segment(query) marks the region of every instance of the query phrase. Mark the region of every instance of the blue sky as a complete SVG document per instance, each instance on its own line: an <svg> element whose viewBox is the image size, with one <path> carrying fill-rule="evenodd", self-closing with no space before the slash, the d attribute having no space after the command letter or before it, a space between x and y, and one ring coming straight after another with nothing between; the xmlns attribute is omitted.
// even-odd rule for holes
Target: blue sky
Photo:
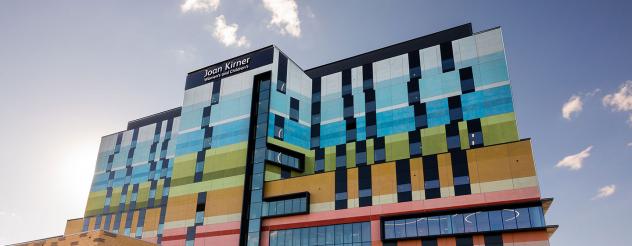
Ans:
<svg viewBox="0 0 632 246"><path fill-rule="evenodd" d="M631 179L632 167L632 81L632 46L632 1L574 1L568 3L545 1L302 1L277 5L266 0L209 0L198 3L179 1L23 1L1 1L0 7L0 127L4 140L0 142L0 244L4 244L62 234L66 219L81 217L84 210L100 137L123 129L127 121L181 105L186 72L271 44L276 44L303 68L308 68L469 22L479 31L498 26L503 28L515 106L521 137L532 139L543 196L557 199L547 216L548 223L562 225L552 239L552 245L628 245L625 237L632 225L629 209L632 205Z"/></svg>

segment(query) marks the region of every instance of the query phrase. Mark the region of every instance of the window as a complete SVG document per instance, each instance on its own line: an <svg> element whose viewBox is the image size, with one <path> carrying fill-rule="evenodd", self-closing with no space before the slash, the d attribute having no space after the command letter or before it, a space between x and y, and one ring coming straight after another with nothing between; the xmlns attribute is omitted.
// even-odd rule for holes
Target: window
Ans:
<svg viewBox="0 0 632 246"><path fill-rule="evenodd" d="M482 127L481 126L480 119L475 119L473 120L468 120L467 122L468 134L468 138L470 147L479 147L483 145Z"/></svg>
<svg viewBox="0 0 632 246"><path fill-rule="evenodd" d="M460 237L456 237L456 246L473 246L473 240L472 236L464 236Z"/></svg>
<svg viewBox="0 0 632 246"><path fill-rule="evenodd" d="M288 58L284 55L280 53L279 54L278 68L277 81L277 86L276 90L284 94L286 93L287 72L288 62Z"/></svg>
<svg viewBox="0 0 632 246"><path fill-rule="evenodd" d="M448 42L440 44L441 60L442 66L442 70L445 74L445 72L454 71L455 68L453 55L452 44L451 42Z"/></svg>
<svg viewBox="0 0 632 246"><path fill-rule="evenodd" d="M385 161L386 158L385 153L385 141L384 137L377 137L379 138L375 138L374 155L374 159L375 163L379 163Z"/></svg>
<svg viewBox="0 0 632 246"><path fill-rule="evenodd" d="M459 72L461 89L462 94L470 93L475 91L475 87L473 77L472 67L468 67L460 69L459 68Z"/></svg>
<svg viewBox="0 0 632 246"><path fill-rule="evenodd" d="M351 245L370 245L371 240L370 227L370 222L361 222L359 223L343 224L322 226L273 231L270 232L269 245L274 246L285 245L283 246L296 245L330 245L334 246Z"/></svg>
<svg viewBox="0 0 632 246"><path fill-rule="evenodd" d="M417 219L411 218L413 219L406 219L405 222L406 237L416 237L417 235Z"/></svg>
<svg viewBox="0 0 632 246"><path fill-rule="evenodd" d="M274 138L276 138L282 140L283 140L283 134L284 122L284 118L280 116L276 115L275 114L274 121Z"/></svg>
<svg viewBox="0 0 632 246"><path fill-rule="evenodd" d="M439 215L427 217L420 217L389 219L383 220L384 240L397 239L402 239L421 238L428 237L458 235L465 233L490 232L510 231L520 229L540 228L545 225L541 213L541 207L521 207L517 208L508 208L489 211L472 212L458 213L446 215ZM471 237L462 237L462 243L456 245L473 245L470 243ZM533 220L534 217L542 218ZM537 221L533 224L531 221Z"/></svg>
<svg viewBox="0 0 632 246"><path fill-rule="evenodd" d="M501 246L505 245L503 243L502 236L499 234L485 234L484 236L484 240L485 246Z"/></svg>
<svg viewBox="0 0 632 246"><path fill-rule="evenodd" d="M218 104L219 102L220 97L220 93L221 81L219 80L213 82L212 87L211 105Z"/></svg>
<svg viewBox="0 0 632 246"><path fill-rule="evenodd" d="M515 210L516 214L516 220L517 228L523 229L524 228L529 228L531 227L529 215L529 208L520 208Z"/></svg>
<svg viewBox="0 0 632 246"><path fill-rule="evenodd" d="M296 157L291 156L287 154L283 153L279 151L267 149L266 151L266 155L265 160L274 164L277 164L283 167L288 167L295 170L300 171L302 172L303 170L302 160Z"/></svg>
<svg viewBox="0 0 632 246"><path fill-rule="evenodd" d="M299 120L299 100L291 97L290 100L290 119L296 122L300 121Z"/></svg>
<svg viewBox="0 0 632 246"><path fill-rule="evenodd" d="M464 232L468 233L471 232L477 232L477 225L476 214L478 213L468 213L463 215L464 219Z"/></svg>
<svg viewBox="0 0 632 246"><path fill-rule="evenodd" d="M490 224L488 212L477 212L476 215L476 219L477 231L479 232L483 232L490 231Z"/></svg>
<svg viewBox="0 0 632 246"><path fill-rule="evenodd" d="M309 193L305 192L304 193L300 193L285 195L286 196L267 198L264 202L262 208L262 212L261 217L275 217L309 213ZM255 218L251 214L251 218Z"/></svg>
<svg viewBox="0 0 632 246"><path fill-rule="evenodd" d="M423 156L423 166L424 180L425 198L428 199L440 198L441 197L440 193L440 189L438 167L437 155L432 155L430 156Z"/></svg>
<svg viewBox="0 0 632 246"><path fill-rule="evenodd" d="M370 166L363 165L358 168L358 178L359 200L359 207L369 206L373 205L372 204L372 193L371 186L372 188L371 177L371 170Z"/></svg>
<svg viewBox="0 0 632 246"><path fill-rule="evenodd" d="M428 235L432 236L433 235L440 235L441 233L440 222L439 224L440 218L436 216L432 217L430 217L426 220L428 220L428 225L429 231Z"/></svg>
<svg viewBox="0 0 632 246"><path fill-rule="evenodd" d="M491 211L487 214L489 215L490 229L492 231L498 231L503 230L503 221L501 211Z"/></svg>
<svg viewBox="0 0 632 246"><path fill-rule="evenodd" d="M542 207L531 207L529 209L531 224L532 227L543 227L545 226L543 214Z"/></svg>
<svg viewBox="0 0 632 246"><path fill-rule="evenodd" d="M348 194L347 193L347 172L346 168L342 167L344 168L339 168L335 170L335 208L336 210L341 209L346 209L348 204L347 203Z"/></svg>

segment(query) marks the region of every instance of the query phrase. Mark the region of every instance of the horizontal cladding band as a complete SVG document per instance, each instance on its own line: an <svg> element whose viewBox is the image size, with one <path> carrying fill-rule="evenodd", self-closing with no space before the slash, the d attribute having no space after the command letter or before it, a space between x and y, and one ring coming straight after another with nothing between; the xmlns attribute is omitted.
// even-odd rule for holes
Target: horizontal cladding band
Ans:
<svg viewBox="0 0 632 246"><path fill-rule="evenodd" d="M309 226L328 225L333 224L354 222L379 219L382 216L392 216L396 215L420 213L445 210L450 210L472 208L484 206L490 206L539 201L540 199L539 187L531 187L519 189L476 194L461 196L409 202L378 205L373 206L329 211L297 216L274 218L268 219L263 221L262 226L267 230L275 230L297 228Z"/></svg>
<svg viewBox="0 0 632 246"><path fill-rule="evenodd" d="M233 229L233 230L220 231L204 232L196 232L195 236L196 238L211 237L227 235L239 234L241 230L237 229ZM161 239L164 241L167 241L182 240L186 239L186 234L181 234L183 235L169 236L165 236Z"/></svg>

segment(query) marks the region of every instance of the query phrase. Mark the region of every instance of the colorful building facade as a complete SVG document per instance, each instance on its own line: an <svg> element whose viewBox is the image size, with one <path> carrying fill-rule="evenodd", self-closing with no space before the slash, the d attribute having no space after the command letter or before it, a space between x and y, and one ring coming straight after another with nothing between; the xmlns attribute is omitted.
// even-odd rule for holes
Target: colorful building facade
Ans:
<svg viewBox="0 0 632 246"><path fill-rule="evenodd" d="M183 106L130 122L126 130L102 137L92 185L84 217L67 221L66 234L102 230L165 245L463 245L548 245L548 239L556 227L546 224L544 216L552 200L541 197L530 140L519 138L500 27L473 34L470 23L307 70L302 69L275 46L269 46L189 73L186 79Z"/></svg>

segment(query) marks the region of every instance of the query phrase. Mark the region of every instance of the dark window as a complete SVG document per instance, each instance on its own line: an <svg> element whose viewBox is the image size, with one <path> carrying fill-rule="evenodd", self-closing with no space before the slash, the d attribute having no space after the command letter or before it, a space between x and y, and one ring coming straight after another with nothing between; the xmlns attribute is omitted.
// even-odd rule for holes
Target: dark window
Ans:
<svg viewBox="0 0 632 246"><path fill-rule="evenodd" d="M288 58L284 55L280 53L279 54L277 82L277 91L278 91L284 94L286 93L287 73L288 62Z"/></svg>
<svg viewBox="0 0 632 246"><path fill-rule="evenodd" d="M409 74L410 79L417 79L421 78L420 60L419 53L418 51L413 51L408 53Z"/></svg>
<svg viewBox="0 0 632 246"><path fill-rule="evenodd" d="M473 246L473 240L472 236L464 236L460 237L456 237L456 246Z"/></svg>
<svg viewBox="0 0 632 246"><path fill-rule="evenodd" d="M291 97L290 100L290 119L297 122L299 121L299 100Z"/></svg>
<svg viewBox="0 0 632 246"><path fill-rule="evenodd" d="M363 71L363 90L368 90L373 89L373 85L372 74L373 76L372 67L372 63L368 63L370 64L365 64L362 69Z"/></svg>
<svg viewBox="0 0 632 246"><path fill-rule="evenodd" d="M347 117L349 118L345 118L346 126L346 142L352 142L356 140L356 128L357 130L356 123L356 119L352 117Z"/></svg>
<svg viewBox="0 0 632 246"><path fill-rule="evenodd" d="M221 80L217 80L213 82L212 88L211 105L217 104L219 103L220 95Z"/></svg>
<svg viewBox="0 0 632 246"><path fill-rule="evenodd" d="M324 171L324 162L325 152L324 148L316 148L315 151L315 173L325 172Z"/></svg>
<svg viewBox="0 0 632 246"><path fill-rule="evenodd" d="M436 155L429 156L424 156L423 159L424 183L425 193L425 198L428 199L440 198L440 189L438 167L438 163Z"/></svg>
<svg viewBox="0 0 632 246"><path fill-rule="evenodd" d="M366 165L358 167L358 177L359 199L359 207L369 206L373 205L372 204L372 192L371 188L372 184L371 177L371 167Z"/></svg>
<svg viewBox="0 0 632 246"><path fill-rule="evenodd" d="M469 177L468 164L466 152L463 150L458 149L450 151L454 184L455 188L455 196L466 195L471 194L471 191Z"/></svg>
<svg viewBox="0 0 632 246"><path fill-rule="evenodd" d="M397 192L398 202L412 201L411 179L410 176L410 168L409 159L405 159L401 160L396 160L396 172Z"/></svg>
<svg viewBox="0 0 632 246"><path fill-rule="evenodd" d="M341 144L336 146L336 159L335 161L336 165L336 169L346 169L346 144Z"/></svg>
<svg viewBox="0 0 632 246"><path fill-rule="evenodd" d="M454 71L455 69L453 54L452 48L452 44L451 42L448 42L440 44L441 59L442 65L442 70L445 74L445 72Z"/></svg>
<svg viewBox="0 0 632 246"><path fill-rule="evenodd" d="M284 118L280 116L276 115L274 117L274 138L278 139L283 140L284 132Z"/></svg>
<svg viewBox="0 0 632 246"><path fill-rule="evenodd" d="M459 68L460 82L462 94L470 93L475 91L475 87L473 78L472 67L469 67L460 69Z"/></svg>
<svg viewBox="0 0 632 246"><path fill-rule="evenodd" d="M422 246L436 246L438 245L437 240L438 239L425 239L423 240L422 241Z"/></svg>
<svg viewBox="0 0 632 246"><path fill-rule="evenodd" d="M467 122L468 134L468 138L470 147L479 147L483 145L483 141L482 130L480 119L474 119L472 120L468 120Z"/></svg>
<svg viewBox="0 0 632 246"><path fill-rule="evenodd" d="M448 98L449 113L450 119L451 122L454 123L462 120L463 116L461 98L460 96L453 96Z"/></svg>
<svg viewBox="0 0 632 246"><path fill-rule="evenodd" d="M409 105L413 105L417 103L419 103L420 99L419 88L419 84L418 79L410 79L412 80L407 83L408 97L408 99Z"/></svg>
<svg viewBox="0 0 632 246"><path fill-rule="evenodd" d="M484 240L485 246L503 246L504 244L503 245L502 235L500 234L485 234L484 236Z"/></svg>
<svg viewBox="0 0 632 246"><path fill-rule="evenodd" d="M366 143L363 139L362 141L357 141L356 144L356 159L355 157L356 162L356 166L366 165L367 164L366 151Z"/></svg>
<svg viewBox="0 0 632 246"><path fill-rule="evenodd" d="M426 104L424 103L419 103L421 104L416 104L414 105L415 123L415 127L418 129L427 127L427 119Z"/></svg>
<svg viewBox="0 0 632 246"><path fill-rule="evenodd" d="M453 122L445 126L446 130L446 137L448 150L451 150L460 149L461 147L459 132L458 124L457 122Z"/></svg>
<svg viewBox="0 0 632 246"><path fill-rule="evenodd" d="M385 154L385 141L384 137L378 137L374 139L374 159L375 163L377 163L384 162L386 158Z"/></svg>
<svg viewBox="0 0 632 246"><path fill-rule="evenodd" d="M346 168L342 168L340 169L336 169L335 174L335 208L336 210L341 209L346 209L347 207L347 172Z"/></svg>
<svg viewBox="0 0 632 246"><path fill-rule="evenodd" d="M346 95L350 95L352 91L351 74L351 69L346 69L342 71L342 93L343 97Z"/></svg>
<svg viewBox="0 0 632 246"><path fill-rule="evenodd" d="M421 136L419 131L415 130L414 131L410 131L408 134L409 138L409 146L410 156L413 157L422 155L421 150Z"/></svg>

